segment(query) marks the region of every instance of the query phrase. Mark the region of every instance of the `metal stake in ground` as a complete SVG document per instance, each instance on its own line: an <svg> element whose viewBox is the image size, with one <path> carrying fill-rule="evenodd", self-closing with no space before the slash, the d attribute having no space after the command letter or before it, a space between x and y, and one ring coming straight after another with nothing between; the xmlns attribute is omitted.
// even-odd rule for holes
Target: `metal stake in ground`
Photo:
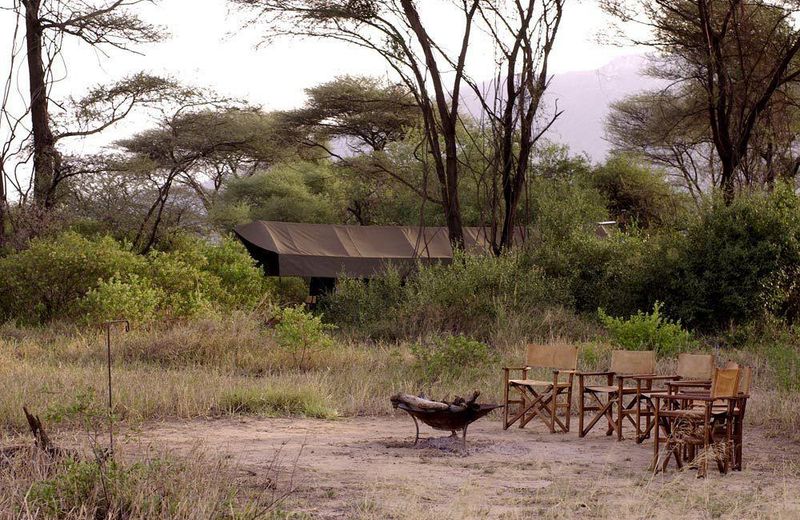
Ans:
<svg viewBox="0 0 800 520"><path fill-rule="evenodd" d="M112 389L112 373L111 369L112 365L111 342L111 329L114 324L125 324L125 332L130 332L130 325L128 320L113 320L102 323L106 330L107 367L107 386L109 434L109 456L113 456L113 412Z"/></svg>

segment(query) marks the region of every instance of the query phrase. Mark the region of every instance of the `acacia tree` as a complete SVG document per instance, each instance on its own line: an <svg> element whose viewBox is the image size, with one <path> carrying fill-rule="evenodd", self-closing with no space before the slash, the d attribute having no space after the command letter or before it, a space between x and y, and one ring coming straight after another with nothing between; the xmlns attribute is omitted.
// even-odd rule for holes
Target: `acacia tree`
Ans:
<svg viewBox="0 0 800 520"><path fill-rule="evenodd" d="M673 88L685 88L701 95L703 114L719 167L719 183L726 201L730 202L735 195L738 176L746 177L748 153L760 126L770 113L770 107L782 90L800 77L800 30L796 29L792 19L800 12L800 5L793 1L733 0L648 0L643 2L623 0L603 0L604 7L624 24L631 23L642 24L651 30L652 38L638 43L650 45L668 59L662 60L658 74L671 81Z"/></svg>
<svg viewBox="0 0 800 520"><path fill-rule="evenodd" d="M24 12L25 27L26 57L29 81L29 100L31 127L33 143L33 196L36 203L46 208L54 204L53 197L61 165L61 158L56 146L57 137L52 128L49 108L51 88L53 80L52 69L53 62L59 54L65 37L73 37L90 46L100 48L107 46L127 50L131 44L157 41L162 36L157 28L139 18L130 8L142 2L139 0L16 0L14 8ZM99 131L105 126L105 121L100 127L72 132L68 136L85 135Z"/></svg>
<svg viewBox="0 0 800 520"><path fill-rule="evenodd" d="M403 85L372 77L343 76L306 90L308 99L302 108L282 113L281 118L288 127L301 130L302 144L322 150L336 160L335 165L340 175L347 178L351 188L348 192L347 212L361 225L373 224L373 218L385 195L392 192L392 184L399 184L411 189L425 201L432 199L425 188L409 180L405 173L394 167L389 157L393 155L392 145L406 139L417 141L417 132L421 122L418 108L411 92Z"/></svg>
<svg viewBox="0 0 800 520"><path fill-rule="evenodd" d="M346 42L374 51L382 57L413 96L422 116L426 154L431 159L441 193L440 197L450 240L456 247L463 247L464 239L458 190L459 174L457 129L462 86L464 81L466 62L480 0L459 0L451 12L452 22L461 24L462 29L458 43L452 51L431 36L428 25L413 0L250 0L231 0L234 4L249 9L253 15L253 21L266 24L268 28L267 39L287 35L328 38ZM439 6L452 5L447 2L438 2Z"/></svg>
<svg viewBox="0 0 800 520"><path fill-rule="evenodd" d="M384 150L388 144L405 138L409 130L417 125L420 117L412 95L403 85L390 83L375 77L343 76L305 90L308 98L303 107L282 113L281 117L287 125L299 127L304 130L305 138L310 146L326 147L326 151L334 156L340 156L327 148L328 142L339 139L353 154Z"/></svg>
<svg viewBox="0 0 800 520"><path fill-rule="evenodd" d="M493 247L497 254L512 247L520 201L528 176L534 146L560 115L558 108L537 130L536 123L544 94L549 83L549 60L563 15L565 0L519 1L508 2L495 0L481 2L480 13L498 52L497 73L494 82L487 87L467 79L483 109L483 115L487 116L492 137L492 145L487 156L492 182L491 210L493 223L501 220L500 237L496 236L497 225L493 225L491 231ZM496 185L499 181L502 200L502 212L497 204Z"/></svg>
<svg viewBox="0 0 800 520"><path fill-rule="evenodd" d="M231 179L249 176L289 157L303 157L302 151L297 148L299 137L283 125L277 123L277 118L254 108L202 91L187 91L187 97L163 109L163 114L156 126L116 143L123 155L110 158L108 169L114 172L138 176L155 196L144 213L133 239L134 245L141 251L149 251L157 241L163 222L163 218L176 189L187 188L204 211L210 210L220 189Z"/></svg>

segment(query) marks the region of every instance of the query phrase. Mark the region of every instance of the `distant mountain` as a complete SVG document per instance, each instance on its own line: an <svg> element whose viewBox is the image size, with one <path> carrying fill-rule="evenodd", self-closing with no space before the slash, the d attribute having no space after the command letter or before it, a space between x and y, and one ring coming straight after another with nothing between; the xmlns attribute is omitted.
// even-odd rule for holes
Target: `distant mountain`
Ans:
<svg viewBox="0 0 800 520"><path fill-rule="evenodd" d="M605 120L611 103L632 94L663 85L662 81L642 75L647 59L641 55L629 55L614 59L606 65L596 70L567 72L555 75L546 94L546 104L545 113L551 114L556 100L559 108L563 113L545 136L549 140L568 145L574 153L586 153L595 161L602 161L610 149L609 143L605 142ZM465 95L464 102L469 113L476 114L480 112L477 100Z"/></svg>

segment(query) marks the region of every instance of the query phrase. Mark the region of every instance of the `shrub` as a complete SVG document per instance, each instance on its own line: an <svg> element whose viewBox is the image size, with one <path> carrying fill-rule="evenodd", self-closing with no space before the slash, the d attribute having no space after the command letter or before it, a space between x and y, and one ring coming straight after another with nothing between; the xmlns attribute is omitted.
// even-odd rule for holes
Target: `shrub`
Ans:
<svg viewBox="0 0 800 520"><path fill-rule="evenodd" d="M335 291L324 298L322 302L326 317L330 322L354 330L365 336L396 339L401 336L404 322L400 317L404 303L408 295L400 275L395 269L390 269L381 277L374 278L366 282L360 279L343 278L338 281Z"/></svg>
<svg viewBox="0 0 800 520"><path fill-rule="evenodd" d="M156 317L159 306L164 299L163 291L153 287L150 281L135 274L130 274L124 279L116 276L107 281L101 281L96 288L90 290L81 300L79 304L84 318L90 322L99 322L118 319L127 319L134 322L152 322Z"/></svg>
<svg viewBox="0 0 800 520"><path fill-rule="evenodd" d="M620 155L609 158L606 163L595 169L591 177L592 185L607 198L610 216L625 227L638 226L645 228L668 226L673 226L678 223L687 207L685 197L678 193L667 181L664 172L651 169L630 157Z"/></svg>
<svg viewBox="0 0 800 520"><path fill-rule="evenodd" d="M758 193L740 196L728 206L716 200L703 214L701 219L689 229L685 247L671 276L666 303L670 312L690 326L706 330L721 329L733 323L744 323L761 315L772 306L782 293L789 296L791 286L781 282L780 273L791 273L800 263L800 202L789 186L778 186L773 194ZM783 282L792 282L791 277L784 277Z"/></svg>
<svg viewBox="0 0 800 520"><path fill-rule="evenodd" d="M430 345L416 344L411 347L412 353L417 359L417 366L426 382L431 383L438 381L444 378L457 378L469 374L483 373L495 360L496 354L485 344L462 335L456 335L443 338L436 338Z"/></svg>
<svg viewBox="0 0 800 520"><path fill-rule="evenodd" d="M57 237L32 240L29 249L0 258L0 320L13 320L30 324L61 320L94 321L122 317L137 321L148 321L166 317L190 317L211 309L227 310L254 308L264 297L268 287L263 277L244 248L228 238L216 246L196 239L174 238L168 251L155 251L145 256L132 252L128 246L107 237L88 239L70 231Z"/></svg>
<svg viewBox="0 0 800 520"><path fill-rule="evenodd" d="M664 278L670 275L672 266L682 251L684 238L679 234L670 232L649 235L638 232L618 233L606 238L599 238L593 233L576 233L564 240L555 242L549 241L532 248L531 253L535 263L540 266L548 278L559 280L567 289L569 298L578 312L594 313L600 306L613 315L626 315L635 313L639 309L650 308L658 297L663 295Z"/></svg>
<svg viewBox="0 0 800 520"><path fill-rule="evenodd" d="M295 365L301 369L308 369L307 365L313 352L328 349L333 345L333 341L325 331L333 328L333 326L322 322L322 316L315 316L305 311L302 306L281 308L274 314L277 321L275 328L275 340L279 347L290 354Z"/></svg>
<svg viewBox="0 0 800 520"><path fill-rule="evenodd" d="M690 346L692 342L690 333L683 328L680 323L672 321L664 317L661 312L662 304L658 301L650 314L640 311L626 319L608 316L601 308L598 312L600 319L609 332L612 342L618 346L631 350L655 350L659 356L673 356Z"/></svg>
<svg viewBox="0 0 800 520"><path fill-rule="evenodd" d="M146 269L146 259L135 254L126 246L110 238L90 240L70 231L55 238L44 238L34 239L26 250L0 258L0 319L14 319L26 323L39 323L58 318L75 318L77 309L74 303L99 285L101 280L110 280L116 275L126 273L142 274Z"/></svg>
<svg viewBox="0 0 800 520"><path fill-rule="evenodd" d="M450 265L437 265L421 268L418 273L407 281L407 297L404 303L404 317L408 325L416 328L418 333L443 330L458 333L468 333L485 337L496 329L501 328L508 315L515 314L529 315L535 310L568 303L566 292L558 280L548 279L540 268L532 264L527 256L521 253L512 253L498 257L487 255L471 255L457 254Z"/></svg>

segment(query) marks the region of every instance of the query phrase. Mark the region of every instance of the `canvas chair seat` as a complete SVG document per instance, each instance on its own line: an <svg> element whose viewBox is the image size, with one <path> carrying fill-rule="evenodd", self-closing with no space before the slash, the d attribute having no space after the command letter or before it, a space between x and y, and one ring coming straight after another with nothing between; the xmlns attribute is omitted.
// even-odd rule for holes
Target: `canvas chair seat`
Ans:
<svg viewBox="0 0 800 520"><path fill-rule="evenodd" d="M712 415L717 415L724 414L728 413L728 404L719 404L716 402L712 405L712 409L711 411ZM702 404L694 404L692 408L702 412L706 407ZM739 407L734 405L733 412L735 414L739 413Z"/></svg>
<svg viewBox="0 0 800 520"><path fill-rule="evenodd" d="M704 416L704 411L702 408L695 407L687 409L672 410L664 414L670 417L676 418L680 418L695 419L702 420Z"/></svg>
<svg viewBox="0 0 800 520"><path fill-rule="evenodd" d="M619 389L619 386L609 385L592 385L584 387L586 390L597 393L617 393ZM634 393L638 392L636 387L623 386L623 394Z"/></svg>
<svg viewBox="0 0 800 520"><path fill-rule="evenodd" d="M549 387L553 386L553 381L532 380L528 379L522 380L510 380L509 383L513 385L535 387ZM559 382L557 385L558 388L566 388L571 386L572 382Z"/></svg>

